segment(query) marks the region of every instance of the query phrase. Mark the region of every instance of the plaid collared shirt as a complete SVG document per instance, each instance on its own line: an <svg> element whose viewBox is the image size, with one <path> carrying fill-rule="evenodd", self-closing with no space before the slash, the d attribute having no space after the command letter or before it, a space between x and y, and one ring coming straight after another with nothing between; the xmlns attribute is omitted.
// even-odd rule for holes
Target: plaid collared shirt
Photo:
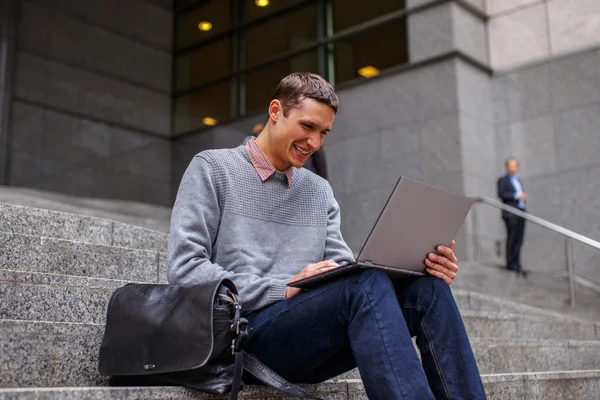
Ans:
<svg viewBox="0 0 600 400"><path fill-rule="evenodd" d="M277 170L260 148L256 142L256 138L253 137L246 143L245 148L248 154L252 164L259 176L263 182L273 175ZM294 167L290 166L289 168L283 171L287 178L288 183L288 187L291 187L294 171Z"/></svg>

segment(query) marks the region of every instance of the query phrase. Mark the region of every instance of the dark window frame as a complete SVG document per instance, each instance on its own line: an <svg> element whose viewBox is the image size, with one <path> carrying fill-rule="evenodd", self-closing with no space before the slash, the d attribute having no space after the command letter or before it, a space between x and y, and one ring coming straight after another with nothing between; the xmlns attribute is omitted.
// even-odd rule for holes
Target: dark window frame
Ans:
<svg viewBox="0 0 600 400"><path fill-rule="evenodd" d="M247 73L290 58L305 52L317 51L317 61L318 73L335 85L335 73L333 45L338 41L360 34L376 27L400 20L415 12L424 10L447 2L450 0L439 0L420 6L409 9L405 8L390 12L336 32L331 29L332 8L330 0L297 0L266 15L243 22L243 0L229 0L232 26L229 30L173 52L173 64L177 56L193 51L210 43L228 37L230 41L230 63L232 67L230 72L215 80L180 91L173 92L173 112L178 98L200 91L210 86L221 84L226 81L230 81L230 88L229 121L249 115L244 109L245 93L245 84L244 80ZM272 56L251 65L245 65L245 59L244 55L245 47L243 43L248 28L304 6L310 3L317 3L317 40ZM203 1L193 1L184 7L175 10L173 31L176 31L177 16L190 12L199 5L212 1L225 1L223 0L207 0ZM206 127L187 132L178 132L172 131L174 137L179 137L210 128ZM365 80L361 77L343 82L343 86L359 80ZM405 65L410 63L410 55L407 49L407 60ZM237 61L239 66L235 68L234 52L237 56ZM173 76L173 89L175 81L175 70ZM176 40L174 36L173 43L175 48ZM233 15L237 9L239 15ZM237 2L237 7L231 7ZM237 90L237 96L233 95Z"/></svg>

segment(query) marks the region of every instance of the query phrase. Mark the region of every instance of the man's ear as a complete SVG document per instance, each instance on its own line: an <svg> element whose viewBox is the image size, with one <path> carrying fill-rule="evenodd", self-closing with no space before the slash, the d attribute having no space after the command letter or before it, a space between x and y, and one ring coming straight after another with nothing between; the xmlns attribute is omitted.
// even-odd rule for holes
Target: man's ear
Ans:
<svg viewBox="0 0 600 400"><path fill-rule="evenodd" d="M280 115L282 111L282 107L281 103L278 99L274 99L270 102L268 111L269 117L269 119L275 124Z"/></svg>

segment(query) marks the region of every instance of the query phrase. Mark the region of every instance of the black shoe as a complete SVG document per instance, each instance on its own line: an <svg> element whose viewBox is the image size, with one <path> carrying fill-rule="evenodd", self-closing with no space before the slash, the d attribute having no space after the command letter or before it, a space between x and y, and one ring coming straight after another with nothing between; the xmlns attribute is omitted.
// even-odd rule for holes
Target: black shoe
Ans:
<svg viewBox="0 0 600 400"><path fill-rule="evenodd" d="M529 273L530 272L522 269L521 268L518 272L524 277L522 278L527 278Z"/></svg>

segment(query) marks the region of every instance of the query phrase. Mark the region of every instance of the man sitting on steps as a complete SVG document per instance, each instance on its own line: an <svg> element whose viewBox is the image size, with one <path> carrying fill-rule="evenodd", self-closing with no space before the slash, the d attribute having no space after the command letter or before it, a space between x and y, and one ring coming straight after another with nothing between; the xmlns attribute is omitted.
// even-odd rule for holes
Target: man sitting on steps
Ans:
<svg viewBox="0 0 600 400"><path fill-rule="evenodd" d="M320 148L331 129L338 106L338 99L331 85L317 74L294 73L281 80L269 105L267 125L259 136L236 148L204 151L194 157L183 176L172 213L168 255L168 279L171 284L191 284L227 277L237 285L251 329L246 349L286 379L296 383L318 383L358 367L369 399L483 399L485 395L475 359L460 315L449 287L458 269L452 245L437 248L443 257L431 253L425 262L430 276L393 281L381 270L373 269L346 276L306 291L286 286L290 282L336 268L340 263L353 261L353 255L340 232L340 210L328 182L302 167L312 153ZM412 344L411 336L416 336L422 359L422 366Z"/></svg>

